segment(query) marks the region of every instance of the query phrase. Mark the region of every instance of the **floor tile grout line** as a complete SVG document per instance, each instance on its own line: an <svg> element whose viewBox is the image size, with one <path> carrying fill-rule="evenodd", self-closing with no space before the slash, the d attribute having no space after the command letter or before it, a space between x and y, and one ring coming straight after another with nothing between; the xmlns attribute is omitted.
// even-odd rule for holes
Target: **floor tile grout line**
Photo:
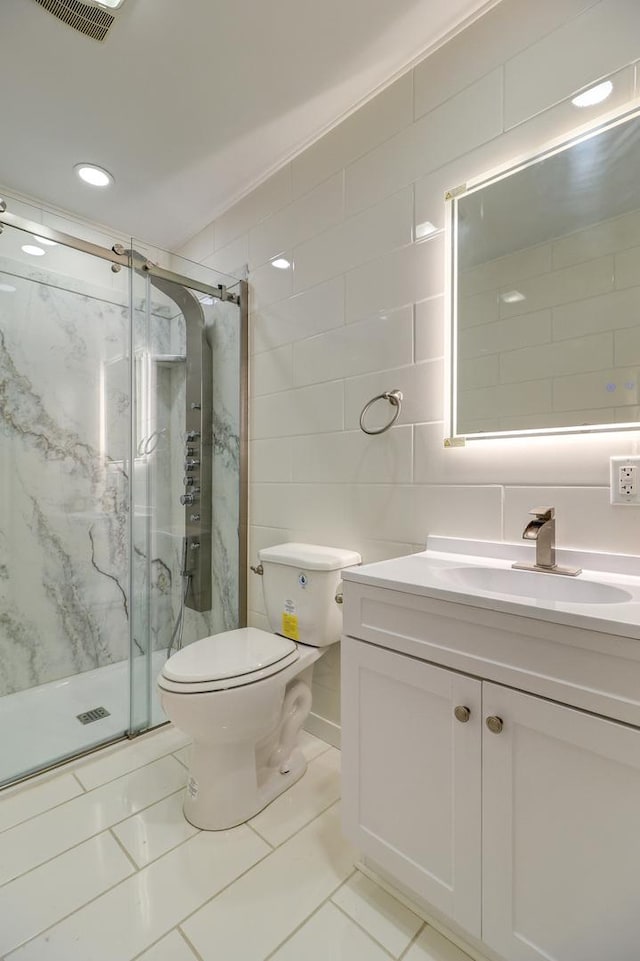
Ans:
<svg viewBox="0 0 640 961"><path fill-rule="evenodd" d="M40 931L26 939L19 945L15 947L10 949L10 953L17 950L35 939L47 933L48 931L67 920L75 914L84 909L103 896L109 893L122 884L132 879L136 875L141 873L150 865L145 865L141 868L135 868L135 862L132 861L131 857L128 857L128 860L133 864L135 869L134 872L122 878L113 884L107 887L101 892L94 897L89 900L57 920L51 924L47 926ZM177 929L183 922L181 919L174 927L160 935L152 944L146 946L141 953L134 957L137 958L144 954L151 947L156 944L171 932L171 930ZM272 852L272 850L270 850L261 858L254 863L257 864L261 861L266 859ZM203 904L199 906L202 907L210 901L225 889L221 889L217 894L208 899ZM100 834L104 834L111 833L111 829L109 827L104 831L100 832ZM198 835L193 835L192 837L187 839L181 843L185 844L192 839ZM149 863L150 864L156 863L159 859L165 855L161 855L160 857ZM6 961L6 956L0 956L0 961ZM244 874L255 865L253 865L247 869L248 870L241 873ZM177 845L170 850L177 850L175 849L181 845ZM55 858L51 858L49 862L42 862L45 863L50 863L50 861L55 860ZM118 841L117 837L114 836L116 841ZM166 855L171 852L165 852ZM22 878L26 875L21 875ZM195 911L190 913L192 914L196 912ZM120 843L119 845L121 848L122 846ZM242 876L243 875L239 875L238 878ZM201 908L197 908L196 911L200 909ZM224 887L230 886L229 884ZM95 837L99 835L94 835ZM125 854L127 853L125 849ZM230 884L234 883L232 881ZM65 852L61 852L64 854ZM35 868L31 870L35 870ZM200 957L198 954L198 958Z"/></svg>
<svg viewBox="0 0 640 961"><path fill-rule="evenodd" d="M38 773L36 773L23 783L24 786L36 784L42 779L57 776L57 772L72 774L76 771L110 757L116 757L128 750L133 746L137 746L135 742L141 743L144 739L151 743L153 737L179 730L169 722L165 722L140 733L139 737L129 739L126 735L116 740L94 746L89 752L68 757ZM104 752L105 758L100 758Z"/></svg>
<svg viewBox="0 0 640 961"><path fill-rule="evenodd" d="M35 939L44 935L50 930L68 919L74 914L84 909L94 902L130 879L145 869L149 865L145 865L144 868L134 870L134 872L121 879L114 884L106 888L94 897L60 918L56 919L56 921L41 930L27 939L19 945L11 949L11 952L17 950ZM190 942L180 927L183 924L199 911L221 894L228 888L247 874L255 867L262 862L268 860L266 859L278 849L271 848L265 854L251 865L244 871L226 885L219 890L213 895L201 904L188 915L182 919L171 929L163 933L153 944L155 944L164 937L168 935L170 931L179 928L181 933L187 942L190 948L192 947ZM356 873L354 869L349 875L338 884L315 910L307 917L306 921L324 904L329 901L339 888L351 877ZM291 836L291 838L295 837L298 833L318 819L324 812L323 812L315 817ZM154 945L147 945L141 953L142 954ZM98 832L102 834L107 833L111 833L109 827L106 831ZM291 937L294 932L291 932L288 938L283 941L282 944ZM56 859L53 858L48 860L50 861ZM131 862L131 857L127 859ZM199 954L195 955L200 958ZM50 862L42 862L46 864ZM140 955L135 956L140 958ZM160 860L159 857L156 861ZM337 804L339 802L333 802ZM181 843L187 843L186 841ZM77 848L79 845L75 845ZM149 863L155 863L154 861ZM21 875L23 878L25 875ZM36 868L30 869L35 870ZM92 836L96 837L97 835ZM180 845L175 846L179 847ZM301 927L302 925L297 926ZM195 835L191 837L197 836Z"/></svg>
<svg viewBox="0 0 640 961"><path fill-rule="evenodd" d="M107 832L112 828L147 810L156 804L177 793L185 789L180 787L177 791L173 791L156 799L138 810L104 827L93 834L83 838L46 859L26 870L5 881L0 882L0 891L6 885L27 875L33 871L39 868L96 837ZM83 795L79 795L76 797L83 797ZM20 824L27 823L26 821Z"/></svg>
<svg viewBox="0 0 640 961"><path fill-rule="evenodd" d="M246 824L256 835L258 837L272 849L272 851L276 849L276 846L261 834L257 828L248 821L247 820Z"/></svg>
<svg viewBox="0 0 640 961"><path fill-rule="evenodd" d="M281 847L289 840L311 823L331 808L335 804L341 800L340 793L336 798L328 803L328 804L315 814L311 820L307 822L299 828L292 834L286 837L278 843L271 842L264 838L273 848L275 850ZM253 829L258 833L257 829Z"/></svg>
<svg viewBox="0 0 640 961"><path fill-rule="evenodd" d="M86 794L87 795L121 778L132 774L137 771L149 766L157 761L174 754L170 751L165 754L162 754L155 758L90 788L85 787L80 780L75 770L63 771L57 777L68 775L72 776L82 789L82 793L53 805L7 828L0 829L0 835L12 829L28 822L70 802ZM10 795L11 797L19 795L21 790L19 787L15 792ZM37 787L37 783L31 782L30 788L24 788L27 790ZM176 758L173 758L183 767L186 766ZM0 801L2 798L3 790L0 788ZM48 782L43 780L42 785ZM50 778L51 782L56 778ZM180 750L180 748L174 750Z"/></svg>
<svg viewBox="0 0 640 961"><path fill-rule="evenodd" d="M82 791L83 792L88 794L87 789L82 783L78 777L75 771L71 771L70 773L72 778L73 778L80 787Z"/></svg>
<svg viewBox="0 0 640 961"><path fill-rule="evenodd" d="M302 831L316 821L329 810L340 802L341 798L339 795L335 800L331 802L321 811L317 813L308 821L297 829L287 838L278 845L274 847L274 851L279 850L286 843L298 835Z"/></svg>
<svg viewBox="0 0 640 961"><path fill-rule="evenodd" d="M158 803L184 790L183 786L181 788L155 800L146 806L122 819L115 822L92 835L84 838L52 856L24 871L5 881L0 883L0 891L6 885L26 876L41 867L50 863L57 858L69 852L100 835L108 832L116 826L149 809ZM303 825L287 838L278 845L274 846L260 835L258 831L252 828L252 831L266 844L270 847L269 853L277 850L320 817L334 805L338 803L340 798L337 799ZM156 863L159 859L170 852L168 850L157 858L137 870L142 870L152 863ZM169 850L174 850L181 845L179 843ZM185 843L192 838L187 838L183 843ZM81 797L84 795L79 795L76 797ZM248 822L243 822L249 826Z"/></svg>
<svg viewBox="0 0 640 961"><path fill-rule="evenodd" d="M179 925L183 925L202 909L213 901L234 884L250 872L258 865L263 862L271 855L275 854L283 847L285 842L279 848L271 848L244 871L210 897L195 909L178 922ZM315 817L304 825L290 837L287 841L292 839L298 835L304 829L312 824L327 811L325 811ZM341 880L340 884L344 883Z"/></svg>
<svg viewBox="0 0 640 961"><path fill-rule="evenodd" d="M390 950L364 927L356 918L351 915L339 904L333 900L334 895L338 892L334 892L329 902L362 931L391 958L396 961L399 956L394 955Z"/></svg>
<svg viewBox="0 0 640 961"><path fill-rule="evenodd" d="M176 924L173 928L161 935L155 940L146 946L129 961L139 961L146 953L154 948L162 942L166 938L170 936L174 931L186 941L189 948L193 953L194 949L185 937L178 924ZM196 951L194 957L199 961L203 961L201 957Z"/></svg>
<svg viewBox="0 0 640 961"><path fill-rule="evenodd" d="M397 961L402 961L407 955L409 951L416 942L424 930L427 926L427 922L423 922L422 924L403 952L402 951Z"/></svg>
<svg viewBox="0 0 640 961"><path fill-rule="evenodd" d="M177 790L158 798L136 811L119 820L115 821L101 830L78 841L41 862L7 880L0 883L0 890L6 885L11 883L16 880L27 875L33 871L49 863L56 858L74 849L116 826L123 823L128 820L149 809L158 803L176 794L185 789L183 786ZM311 824L330 809L333 805L338 803L340 796L334 801L329 803L325 808L304 824L279 844L275 846L261 836L257 830L246 823L262 841L270 846L271 850L276 850L298 834L301 831ZM81 797L84 797L92 792L88 791L84 795L81 794L49 809L43 812L16 825L13 827L18 827L30 820L34 820L37 817L47 814L49 810L53 810ZM167 851L150 863L154 863L169 852ZM177 844L170 850L174 850L181 845ZM128 771L123 777L133 773L133 771ZM144 768L149 765L143 765ZM104 783L113 783L113 781ZM139 768L133 770L141 770ZM105 786L100 784L100 787ZM155 760L161 760L159 758ZM118 780L117 778L112 780ZM10 828L6 830L12 830ZM137 870L143 870L141 868ZM142 866L146 867L147 865Z"/></svg>
<svg viewBox="0 0 640 961"><path fill-rule="evenodd" d="M143 769L158 761L168 757L173 757L176 750L180 750L182 748L173 748L134 767L91 787L84 787L78 776L77 780L88 794L135 772ZM179 763L184 767L178 759L174 758ZM184 747L189 745L181 745Z"/></svg>
<svg viewBox="0 0 640 961"><path fill-rule="evenodd" d="M109 827L105 833L110 834L116 843L133 867L136 874L140 869L139 865L135 861L133 857L129 852L123 843L114 832L112 827Z"/></svg>
<svg viewBox="0 0 640 961"><path fill-rule="evenodd" d="M122 847L117 836L113 833L112 828L135 816L143 811L148 809L158 803L173 795L178 793L185 788L181 788L153 801L139 810L118 821L104 829L93 834L68 847L49 858L39 864L35 865L27 871L13 877L0 885L0 889L18 879L26 876L46 864L50 863L57 858L65 854L100 835L109 833L116 841L120 847ZM264 856L255 861L252 865L209 898L201 904L192 912L180 921L173 927L177 927L182 924L196 913L207 904L213 900L225 890L242 877L267 858L276 850L283 846L288 841L292 839L307 827L314 823L320 817L327 812L330 808L335 806L339 802L339 798L338 798L294 832L276 848L272 847L268 841L260 836L258 832L253 829L247 824L250 828L264 843L268 845L270 849L266 852ZM105 895L120 884L129 879L150 865L145 865L141 868L138 869L126 850L124 852L127 856L128 860L134 865L134 872L126 877L120 880L113 885L106 888L96 896L80 906L73 911L56 920L53 924L49 925L41 931L27 939L24 943L25 944L44 934L49 930L67 919L72 915L83 909L99 898ZM168 850L148 864L155 863L167 854L171 852ZM341 881L339 885L334 889L326 900L329 900L331 896L345 881ZM142 768L135 768L132 770L127 772L120 777L125 777L136 770L140 770ZM192 835L192 838L185 839L181 844L188 843L186 842L198 835ZM175 850L181 845L179 844L170 849L171 851ZM53 806L58 807L70 802L66 801L58 805ZM145 767L154 762L152 761L140 766ZM115 778L103 784L111 783L119 778ZM169 932L164 932L166 933L160 937L166 936ZM331 749L331 745L328 745L327 750ZM81 794L75 797L81 797L85 795ZM91 793L90 791L85 791L86 794ZM324 750L321 754L327 753ZM161 758L156 758L153 760L158 760ZM167 755L163 755L160 757L169 756ZM48 812L40 812L44 814ZM148 947L144 949L148 951ZM73 774L75 772L68 772ZM51 808L47 810L54 810ZM12 951L18 949L11 949ZM38 814L33 817L39 816ZM317 755L319 758L321 755ZM68 800L74 800L74 798ZM32 820L31 818L26 820ZM26 821L20 823L26 823ZM101 787L105 785L100 785ZM15 825L16 827L20 825ZM97 788L92 789L96 790Z"/></svg>
<svg viewBox="0 0 640 961"><path fill-rule="evenodd" d="M177 756L177 752L173 752L172 757L173 757L188 771L189 765ZM177 750L183 750L181 749L183 748L179 749ZM189 746L191 745L187 745L185 746Z"/></svg>
<svg viewBox="0 0 640 961"><path fill-rule="evenodd" d="M204 961L201 954L197 950L181 927L182 926L178 925L177 929L184 940L193 953L197 961Z"/></svg>
<svg viewBox="0 0 640 961"><path fill-rule="evenodd" d="M13 824L12 824L5 828L0 828L0 840L2 835L35 819L49 813L49 812L83 796L87 793L83 788L81 793L77 794L58 803L50 806L41 811ZM2 800L2 796L0 791L0 800Z"/></svg>
<svg viewBox="0 0 640 961"><path fill-rule="evenodd" d="M264 961L268 961L306 925L326 904L330 902L333 896L355 873L356 869L354 868L347 878L343 879L330 893L327 897L312 910L269 954L265 956Z"/></svg>
<svg viewBox="0 0 640 961"><path fill-rule="evenodd" d="M157 863L161 858L175 851L184 844L186 844L194 838L203 833L200 829L197 829L195 833L168 848L156 857L151 859L144 864L137 868L137 871L141 871L152 865ZM117 836L114 831L114 836ZM131 858L133 860L132 855Z"/></svg>
<svg viewBox="0 0 640 961"><path fill-rule="evenodd" d="M234 884L250 872L255 867L268 859L268 857L274 853L274 849L271 848L250 865L243 871L231 880L200 904L199 906L179 920L175 926L180 927Z"/></svg>
<svg viewBox="0 0 640 961"><path fill-rule="evenodd" d="M104 890L53 922L34 934L27 938L18 945L12 947L7 955L0 956L0 961L6 961L10 954L22 948L26 945L38 938L44 935L49 931L70 918L75 914L87 907L103 896L114 890L120 885L129 880L137 873L140 873L136 870L104 888ZM103 833L108 833L108 831L104 831Z"/></svg>

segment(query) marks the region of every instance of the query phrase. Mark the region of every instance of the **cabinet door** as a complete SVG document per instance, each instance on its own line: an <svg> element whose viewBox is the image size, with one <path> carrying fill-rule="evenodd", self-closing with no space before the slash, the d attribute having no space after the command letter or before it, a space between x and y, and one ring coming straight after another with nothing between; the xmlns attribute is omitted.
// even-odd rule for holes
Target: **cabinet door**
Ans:
<svg viewBox="0 0 640 961"><path fill-rule="evenodd" d="M483 940L509 961L637 961L640 956L640 886L637 879L640 862L640 730L487 683L483 691L484 715L502 718L503 730L497 734L483 728Z"/></svg>
<svg viewBox="0 0 640 961"><path fill-rule="evenodd" d="M481 683L462 675L346 637L342 646L342 722L343 822L345 833L369 856L402 883L474 934L480 934L480 815ZM471 713L466 724L455 719L455 706L467 707Z"/></svg>

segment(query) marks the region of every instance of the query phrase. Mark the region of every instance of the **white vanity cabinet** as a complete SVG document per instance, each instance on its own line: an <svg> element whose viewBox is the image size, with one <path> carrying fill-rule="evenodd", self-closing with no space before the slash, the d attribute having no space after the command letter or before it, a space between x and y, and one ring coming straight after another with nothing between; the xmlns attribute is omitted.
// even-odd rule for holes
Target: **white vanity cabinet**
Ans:
<svg viewBox="0 0 640 961"><path fill-rule="evenodd" d="M344 687L342 736L344 829L356 844L411 889L473 933L480 937L481 829L481 686L480 681L357 641L347 640L343 647L342 675ZM462 723L455 720L455 707L469 711L469 722Z"/></svg>
<svg viewBox="0 0 640 961"><path fill-rule="evenodd" d="M483 716L498 716L504 723L499 735L483 729L483 901L482 940L509 961L637 961L640 955L640 730L486 682L483 686Z"/></svg>
<svg viewBox="0 0 640 961"><path fill-rule="evenodd" d="M610 637L609 670L575 695L573 707L570 677L573 643L577 660L594 639L559 633L560 661L567 661L567 677L557 670L552 678L508 664L509 658L488 658L493 643L508 652L507 635L512 627L514 658L527 630L532 648L540 641L528 620L351 582L345 585L345 632L342 647L343 824L345 832L370 861L434 911L433 916L470 935L469 943L507 961L638 961L640 953L640 726L600 716L601 704L619 704L624 721L631 704L621 694L630 673L637 672L636 652L624 650ZM549 682L565 692L561 702L548 697Z"/></svg>

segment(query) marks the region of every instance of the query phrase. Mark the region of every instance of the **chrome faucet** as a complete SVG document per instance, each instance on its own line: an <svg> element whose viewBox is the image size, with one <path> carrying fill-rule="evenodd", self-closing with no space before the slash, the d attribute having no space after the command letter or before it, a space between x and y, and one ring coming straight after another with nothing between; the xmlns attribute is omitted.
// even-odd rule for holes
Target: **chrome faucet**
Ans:
<svg viewBox="0 0 640 961"><path fill-rule="evenodd" d="M515 569L535 571L573 576L582 573L580 569L561 567L556 564L555 553L555 509L552 507L532 508L529 512L535 518L527 524L521 537L526 540L534 540L536 544L536 551L535 564L515 563L511 566Z"/></svg>

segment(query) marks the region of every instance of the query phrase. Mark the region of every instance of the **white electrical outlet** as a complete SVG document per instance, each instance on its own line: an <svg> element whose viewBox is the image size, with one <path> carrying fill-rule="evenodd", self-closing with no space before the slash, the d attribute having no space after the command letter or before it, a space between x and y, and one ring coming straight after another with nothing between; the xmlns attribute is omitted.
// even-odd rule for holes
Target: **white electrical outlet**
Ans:
<svg viewBox="0 0 640 961"><path fill-rule="evenodd" d="M622 504L640 506L640 457L611 457L610 462L610 503L618 505Z"/></svg>

